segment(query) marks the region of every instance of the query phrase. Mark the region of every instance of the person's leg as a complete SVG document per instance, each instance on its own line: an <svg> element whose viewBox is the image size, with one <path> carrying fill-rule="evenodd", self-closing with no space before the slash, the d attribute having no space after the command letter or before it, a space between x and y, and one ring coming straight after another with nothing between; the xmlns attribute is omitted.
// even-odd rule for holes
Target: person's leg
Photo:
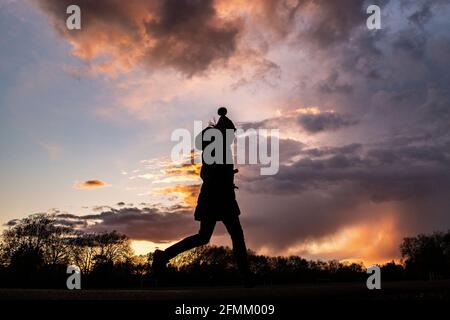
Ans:
<svg viewBox="0 0 450 320"><path fill-rule="evenodd" d="M194 235L187 237L164 250L164 253L167 259L169 260L179 254L192 248L207 244L211 237L215 227L216 222L212 220L213 221L207 221L203 220L200 224L200 228L198 233Z"/></svg>
<svg viewBox="0 0 450 320"><path fill-rule="evenodd" d="M231 237L233 246L233 252L239 269L241 273L244 277L250 276L250 271L247 254L247 249L245 243L244 234L240 222L238 215L233 217L230 217L223 220L223 222L227 230Z"/></svg>

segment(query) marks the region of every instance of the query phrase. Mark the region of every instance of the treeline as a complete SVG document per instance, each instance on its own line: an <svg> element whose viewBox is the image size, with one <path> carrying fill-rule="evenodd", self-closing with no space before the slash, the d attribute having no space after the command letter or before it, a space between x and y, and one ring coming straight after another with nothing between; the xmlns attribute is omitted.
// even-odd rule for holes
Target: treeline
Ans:
<svg viewBox="0 0 450 320"><path fill-rule="evenodd" d="M124 288L141 288L166 285L219 285L239 283L239 275L235 266L232 251L226 247L203 246L182 254L172 260L164 276L156 282L151 271L152 254L138 256L134 254L127 237L114 231L102 233L89 233L78 230L69 225L60 223L53 215L37 214L16 221L3 232L0 242L0 287L14 287L29 288L42 287L65 288L68 275L66 271L68 265L77 265L82 273L82 288ZM249 252L250 263L258 283L265 284L312 282L364 281L367 277L365 266L357 263L342 263L338 261L310 261L297 256L283 257L270 257ZM437 233L409 238L405 238L400 247L403 259L401 265L393 262L381 266L383 280L438 279L450 277L450 231L446 233Z"/></svg>
<svg viewBox="0 0 450 320"><path fill-rule="evenodd" d="M105 233L89 233L80 231L70 226L61 224L54 216L45 214L36 214L17 221L3 232L0 244L0 286L13 287L56 287L65 286L67 276L66 271L68 265L75 265L79 267L84 281L94 286L108 286L111 281L125 284L131 280L129 276L138 271L139 265L134 255L127 237L114 231Z"/></svg>

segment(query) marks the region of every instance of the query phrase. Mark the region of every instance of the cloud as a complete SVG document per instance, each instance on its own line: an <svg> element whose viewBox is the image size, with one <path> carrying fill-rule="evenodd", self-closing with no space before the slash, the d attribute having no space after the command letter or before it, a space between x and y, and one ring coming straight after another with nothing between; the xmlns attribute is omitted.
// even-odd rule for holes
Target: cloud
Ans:
<svg viewBox="0 0 450 320"><path fill-rule="evenodd" d="M362 0L343 0L338 2L323 0L283 0L279 1L265 0L253 2L245 2L237 0L224 0L216 2L222 12L238 14L243 12L249 15L252 23L270 31L272 41L283 40L290 37L296 39L301 43L305 41L311 41L323 48L338 43L348 40L348 35L353 29L365 24L364 6L365 2ZM377 1L384 4L389 1Z"/></svg>
<svg viewBox="0 0 450 320"><path fill-rule="evenodd" d="M330 1L322 0L320 1L303 1L304 9L309 11L306 20L305 27L300 32L300 37L310 41L322 49L330 46L348 41L348 35L356 28L363 28L366 17L363 13L364 4L364 0L358 0Z"/></svg>
<svg viewBox="0 0 450 320"><path fill-rule="evenodd" d="M303 256L307 256L316 259L335 259L354 262L364 262L366 266L377 263L388 261L398 256L398 248L394 245L400 242L401 240L397 232L399 222L398 222L393 214L378 215L377 227L373 227L373 221L359 222L345 226L336 232L312 239L309 241L303 241L289 247L288 253Z"/></svg>
<svg viewBox="0 0 450 320"><path fill-rule="evenodd" d="M127 2L115 0L110 1L68 0L39 0L39 7L48 14L56 30L73 45L73 54L89 63L95 71L106 72L125 71L138 64L146 66L150 69L154 68L165 67L173 68L189 76L203 72L214 64L226 62L235 51L241 24L239 20L226 20L218 15L212 0L201 1L197 0L168 0L155 2L139 0ZM82 29L73 32L67 29L65 23L67 6L77 4L81 8L82 16Z"/></svg>
<svg viewBox="0 0 450 320"><path fill-rule="evenodd" d="M258 176L256 168L243 167L237 181L245 224L252 248L272 253L280 252L301 254L311 256L334 256L343 259L353 258L378 259L387 259L398 256L398 246L403 236L423 232L430 232L450 226L450 220L447 214L450 203L447 195L450 191L450 142L432 143L422 136L411 136L400 139L394 139L372 144L351 144L335 147L303 147L297 151L296 161L282 157L279 172L276 176ZM361 239L361 229L374 234L385 234L377 253L374 248L369 255L370 239ZM343 243L355 242L350 246L337 244L329 239L338 239ZM385 243L389 233L391 244Z"/></svg>
<svg viewBox="0 0 450 320"><path fill-rule="evenodd" d="M359 197L365 196L374 201L403 200L410 198L426 197L431 194L436 194L450 189L450 176L448 169L450 162L449 142L431 146L412 143L399 147L391 148L388 142L374 146L357 144L344 145L340 147L304 148L296 154L300 158L293 163L284 164L280 167L279 174L269 177L248 175L248 181L252 186L252 191L256 191L260 185L264 193L296 193L303 190L324 190L333 185L346 185L350 183L360 188ZM442 187L438 191L432 186L438 184ZM280 159L280 162L285 163L286 159Z"/></svg>
<svg viewBox="0 0 450 320"><path fill-rule="evenodd" d="M102 181L94 179L95 180L88 180L83 182L79 182L74 185L74 188L77 189L81 190L86 189L93 189L100 188L108 186L108 184Z"/></svg>
<svg viewBox="0 0 450 320"><path fill-rule="evenodd" d="M413 8L412 13L408 16L408 20L413 23L417 26L422 28L432 19L433 15L433 10L449 3L445 0L427 0L423 1L411 0L402 0L401 2L403 7L408 9Z"/></svg>
<svg viewBox="0 0 450 320"><path fill-rule="evenodd" d="M153 184L187 183L198 182L200 181L199 175L200 176L201 163L194 163L194 159L199 157L199 154L192 152L191 155L186 158L176 162L166 158L161 158L141 161L145 168L139 171L140 173L134 176L128 178L132 180L137 179L143 179L148 180Z"/></svg>
<svg viewBox="0 0 450 320"><path fill-rule="evenodd" d="M299 108L292 111L286 112L280 116L270 118L255 122L251 122L241 123L240 126L243 130L263 128L278 128L286 132L291 132L295 130L301 129L307 133L312 134L327 131L334 131L355 125L359 122L348 115L338 113L331 110L327 110L323 111L317 107L307 107L305 108Z"/></svg>
<svg viewBox="0 0 450 320"><path fill-rule="evenodd" d="M145 52L144 61L152 66L171 66L189 75L205 70L214 62L220 60L225 61L236 51L236 40L240 27L238 21L225 21L219 18L211 0L202 1L182 0L167 0L162 2L161 7L157 9L156 17L144 23L146 33L155 44Z"/></svg>
<svg viewBox="0 0 450 320"><path fill-rule="evenodd" d="M195 184L185 185L180 184L172 186L161 188L157 188L152 191L158 193L165 195L169 195L173 196L175 194L181 196L181 202L186 206L191 208L195 207L197 203L197 199L199 192L200 188L200 184Z"/></svg>
<svg viewBox="0 0 450 320"><path fill-rule="evenodd" d="M75 226L85 231L92 232L99 232L115 230L125 234L134 240L145 240L157 243L163 243L173 241L196 231L197 227L193 219L193 215L192 211L183 207L162 208L148 207L144 208L130 207L106 210L100 213L80 216L69 214L61 214L56 216L59 223L69 225Z"/></svg>
<svg viewBox="0 0 450 320"><path fill-rule="evenodd" d="M330 74L328 78L319 85L319 88L320 92L325 93L341 93L348 94L353 92L353 88L351 85L344 83L339 83L339 74L336 72L334 72Z"/></svg>
<svg viewBox="0 0 450 320"><path fill-rule="evenodd" d="M163 174L170 176L183 176L194 177L198 178L201 168L201 164L199 163L191 163L190 161L179 165L172 165L167 168L163 169ZM192 159L189 160L193 160L193 157Z"/></svg>
<svg viewBox="0 0 450 320"><path fill-rule="evenodd" d="M302 115L298 117L298 122L307 132L312 133L317 133L323 131L334 131L346 127L354 125L358 122L354 121L342 115L331 112L325 112L317 115L311 114Z"/></svg>
<svg viewBox="0 0 450 320"><path fill-rule="evenodd" d="M231 59L233 68L238 69L246 62L255 65L256 71L252 76L247 75L238 80L235 86L242 85L254 80L263 78L275 70L271 75L279 76L279 66L265 56L272 46L286 40L293 45L308 43L318 49L322 50L348 40L354 29L360 29L365 27L364 0L325 1L301 0L297 1L287 0L278 1L266 0L248 3L237 0L168 0L153 2L138 0L127 2L116 0L107 1L81 0L76 1L62 0L38 0L39 8L48 15L52 24L59 34L72 45L74 55L86 61L91 72L100 72L113 73L126 71L138 65L143 66L152 71L156 68L172 68L188 76L201 74L213 67L226 65ZM67 31L65 9L72 4L79 5L82 13L82 30Z"/></svg>

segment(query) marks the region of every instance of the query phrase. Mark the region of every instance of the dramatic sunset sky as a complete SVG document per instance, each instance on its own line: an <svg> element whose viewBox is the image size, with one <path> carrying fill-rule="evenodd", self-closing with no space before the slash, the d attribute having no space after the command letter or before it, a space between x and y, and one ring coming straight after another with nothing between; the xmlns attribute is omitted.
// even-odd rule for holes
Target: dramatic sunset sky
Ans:
<svg viewBox="0 0 450 320"><path fill-rule="evenodd" d="M450 5L448 0L401 0L397 1L323 0L203 0L120 1L40 0L0 0L0 221L4 228L13 220L38 212L54 212L62 222L87 230L117 230L129 236L137 253L145 253L157 247L163 248L172 242L197 231L198 225L192 218L199 184L198 165L179 166L170 161L171 132L179 127L193 130L193 120L208 121L214 117L218 106L228 106L230 118L242 128L280 128L280 170L276 176L260 176L258 166L239 166L237 194L248 247L259 253L275 255L296 254L313 259L363 260L366 264L400 258L398 245L403 237L450 228ZM81 6L82 29L69 31L65 25L66 9L71 3ZM371 3L381 6L381 30L368 30L366 9ZM221 225L215 233L211 244L232 244Z"/></svg>

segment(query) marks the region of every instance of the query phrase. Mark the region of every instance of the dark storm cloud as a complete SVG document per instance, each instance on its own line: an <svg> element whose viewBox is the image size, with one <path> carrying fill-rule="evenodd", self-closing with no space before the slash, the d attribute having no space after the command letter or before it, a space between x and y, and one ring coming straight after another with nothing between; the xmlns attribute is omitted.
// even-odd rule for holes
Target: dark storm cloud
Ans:
<svg viewBox="0 0 450 320"><path fill-rule="evenodd" d="M311 113L299 111L295 111L284 115L266 119L261 121L253 122L239 123L240 127L244 130L264 128L278 128L284 130L296 130L301 129L310 134L315 134L320 132L333 131L359 124L357 120L348 115L330 111Z"/></svg>
<svg viewBox="0 0 450 320"><path fill-rule="evenodd" d="M427 1L422 6L419 10L410 15L408 19L412 22L420 26L426 23L432 16L431 7L431 3Z"/></svg>
<svg viewBox="0 0 450 320"><path fill-rule="evenodd" d="M279 139L279 158L285 161L289 161L294 156L298 155L305 146L305 144L304 144L299 141L291 139ZM270 148L268 152L271 152Z"/></svg>
<svg viewBox="0 0 450 320"><path fill-rule="evenodd" d="M158 12L158 18L145 22L145 28L148 35L153 39L157 39L156 45L145 53L144 60L157 65L172 66L190 75L206 69L216 60L221 59L225 60L231 56L236 49L236 40L239 30L238 24L234 23L221 24L216 15L212 0L165 0Z"/></svg>
<svg viewBox="0 0 450 320"><path fill-rule="evenodd" d="M450 188L450 144L449 142L438 145L415 145L399 146L395 148L381 146L363 146L359 144L351 144L340 147L304 149L296 154L301 158L292 164L281 166L278 174L274 176L261 176L247 180L243 179L243 187L248 182L251 186L252 191L257 191L259 185L264 187L261 192L286 194L311 189L325 189L329 186L350 183L357 185L361 188L358 196L364 195L373 200L402 200L415 197L424 197L432 193L448 192ZM285 159L280 159L280 163L285 163Z"/></svg>
<svg viewBox="0 0 450 320"><path fill-rule="evenodd" d="M218 16L211 0L183 0L145 1L141 0L127 1L112 0L108 1L82 0L73 1L69 0L39 0L40 7L49 14L56 28L60 34L76 43L74 54L88 60L93 60L97 54L108 53L112 55L112 59L126 67L135 63L142 63L150 67L172 67L189 76L205 70L216 62L225 61L236 51L236 42L241 26L240 21L224 21ZM81 8L82 16L82 30L69 31L65 26L66 8L74 3Z"/></svg>
<svg viewBox="0 0 450 320"><path fill-rule="evenodd" d="M346 42L352 29L365 25L366 13L365 15L366 1L362 0L342 0L338 1L316 0L280 1L265 0L258 3L261 7L262 17L266 26L274 31L281 37L296 35L300 43L306 40L311 42L323 49L338 43ZM384 5L390 1L374 1L374 4ZM304 19L301 28L296 24L299 18ZM308 11L308 15L303 14Z"/></svg>
<svg viewBox="0 0 450 320"><path fill-rule="evenodd" d="M448 0L401 0L402 6L405 8L412 8L413 12L408 16L408 20L414 24L419 27L424 27L425 24L432 19L433 14L432 10L439 7L439 6L448 4Z"/></svg>
<svg viewBox="0 0 450 320"><path fill-rule="evenodd" d="M410 32L412 31L408 30L400 33L396 39L393 44L393 48L408 54L417 59L423 58L424 53L426 44L426 36L422 33Z"/></svg>
<svg viewBox="0 0 450 320"><path fill-rule="evenodd" d="M363 145L358 143L354 143L352 144L346 145L338 147L329 147L311 148L307 148L303 150L301 154L312 157L321 157L331 155L340 154L344 154L348 155L350 154L354 154L362 150Z"/></svg>
<svg viewBox="0 0 450 320"><path fill-rule="evenodd" d="M324 50L330 47L348 42L354 29L364 28L366 16L364 0L344 0L336 1L318 0L278 1L266 0L250 3L229 2L228 7L237 15L231 16L219 15L216 8L227 1L214 0L172 0L154 1L136 0L127 2L116 0L105 1L83 0L38 0L40 8L49 15L54 26L62 36L70 40L74 47L74 54L91 63L96 57L109 56L104 63L99 63L99 69L106 72L114 68L108 63L110 59L124 69L140 63L149 67L172 67L189 76L203 72L216 63L224 63L241 49L248 53L256 50L259 54L265 54L276 41L290 37L291 44L300 45L307 50L312 43L316 45L315 49ZM71 4L79 5L82 13L82 30L68 31L65 25L66 9ZM248 22L258 23L256 28L274 33L276 37L260 38L257 46L241 41L241 35L253 27ZM261 56L259 61L249 60L252 64L259 65L257 73L272 71L277 68L277 64ZM389 1L376 1L376 4L383 5ZM303 25L299 26L298 21L304 19ZM345 85L343 90L349 90Z"/></svg>
<svg viewBox="0 0 450 320"><path fill-rule="evenodd" d="M324 112L326 113L314 114L310 114L300 115L298 118L298 122L303 129L310 133L316 133L324 131L334 131L343 128L351 126L357 124L357 121L353 120L346 116L332 112Z"/></svg>
<svg viewBox="0 0 450 320"><path fill-rule="evenodd" d="M100 213L81 216L70 214L63 214L55 215L59 223L76 227L86 231L92 231L99 232L115 230L125 234L134 240L146 240L160 243L174 240L196 231L197 227L193 220L192 210L183 207L177 208L175 207L166 209L158 208L146 208L127 207L118 209L111 209Z"/></svg>
<svg viewBox="0 0 450 320"><path fill-rule="evenodd" d="M326 66L313 81L312 74L299 74L299 82L304 84L298 96L298 100L313 105L317 105L332 109L341 114L351 114L357 122L364 118L364 126L378 126L391 129L391 134L407 131L409 135L422 134L432 134L436 138L448 133L449 108L445 107L450 103L449 95L450 75L446 71L450 65L450 42L448 36L442 33L445 13L450 3L446 1L404 1L403 6L393 2L378 3L382 9L382 29L373 32L366 29L364 24L349 24L346 30L348 36L345 40L333 42L314 51L314 55L321 62L316 67ZM413 13L431 10L430 17L423 22L419 29L415 23L394 24L394 19L383 15L383 11L389 10L393 14L409 17ZM300 37L297 44L310 49L314 48L314 40ZM332 115L328 122L339 124L341 119ZM313 116L309 116L305 119L313 121ZM360 3L360 7L365 8L366 3Z"/></svg>
<svg viewBox="0 0 450 320"><path fill-rule="evenodd" d="M336 72L334 72L329 75L329 77L319 85L319 91L322 93L341 93L348 94L353 92L353 88L351 85L344 83L339 83L338 79L340 75Z"/></svg>
<svg viewBox="0 0 450 320"><path fill-rule="evenodd" d="M423 144L423 140L410 137L409 144L393 147L388 142L372 145L351 144L338 147L304 148L296 153L300 159L292 163L282 158L279 173L273 176L259 176L256 169L245 167L237 182L243 194L241 200L251 194L258 199L260 204L257 214L244 220L249 231L252 247L257 248L270 246L276 250L281 250L312 239L318 239L337 232L342 228L360 223L369 223L374 231L381 227L382 220L388 217L395 217L395 236L437 230L450 226L450 217L447 212L450 207L450 146L449 142L432 145ZM398 255L397 242L384 254ZM269 239L277 239L271 245Z"/></svg>
<svg viewBox="0 0 450 320"><path fill-rule="evenodd" d="M271 236L283 243L278 248L289 247L296 243L329 235L347 226L363 221L371 221L374 231L379 227L378 223L386 214L384 205L393 206L393 211L398 221L395 232L401 235L445 229L450 226L449 210L450 202L448 195L450 191L449 119L450 109L448 68L450 60L448 39L441 36L436 37L422 30L407 27L390 34L382 30L375 35L368 32L352 35L353 39L348 46L341 42L320 57L330 66L334 66L322 82L315 86L320 94L327 94L325 101L329 100L329 93L340 93L340 101L350 113L358 117L363 112L376 114L366 119L362 126L369 124L381 129L373 137L381 140L377 145L362 142L356 137L351 137L355 144L341 147L348 150L339 150L335 147L305 148L298 154L301 158L293 164L282 165L278 175L245 180L253 174L247 173L239 183L240 187L253 193L261 192L266 198L275 193L284 199L273 206L268 203L261 203L262 210L252 222L254 246L268 246L267 224L275 228ZM332 90L336 72L346 80L337 85L347 84L353 90ZM393 254L398 255L396 244L392 244ZM433 16L426 22L433 23ZM374 204L377 209L369 211ZM277 196L271 200L276 203ZM389 131L384 130L386 123ZM300 95L299 100L305 99Z"/></svg>
<svg viewBox="0 0 450 320"><path fill-rule="evenodd" d="M352 29L362 25L364 25L366 18L364 14L363 0L354 0L332 1L322 0L320 1L305 1L305 3L313 6L317 6L318 10L313 16L312 21L301 34L301 36L319 45L320 48L324 48L337 43L346 42Z"/></svg>

